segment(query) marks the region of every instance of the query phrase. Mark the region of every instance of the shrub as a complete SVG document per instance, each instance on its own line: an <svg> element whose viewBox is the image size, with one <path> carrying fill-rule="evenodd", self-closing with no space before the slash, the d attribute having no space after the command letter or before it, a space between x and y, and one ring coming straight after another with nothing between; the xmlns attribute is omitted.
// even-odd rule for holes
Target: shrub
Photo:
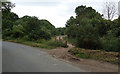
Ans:
<svg viewBox="0 0 120 74"><path fill-rule="evenodd" d="M21 39L28 41L29 40L29 36L27 35L26 35Z"/></svg>
<svg viewBox="0 0 120 74"><path fill-rule="evenodd" d="M6 40L6 39L10 39L12 34L12 30L10 29L7 29L3 30L2 34L2 38Z"/></svg>
<svg viewBox="0 0 120 74"><path fill-rule="evenodd" d="M76 38L70 38L69 36L68 41L69 42L73 45L77 44L76 43Z"/></svg>
<svg viewBox="0 0 120 74"><path fill-rule="evenodd" d="M90 54L80 53L78 54L75 55L75 56L83 58L90 58Z"/></svg>
<svg viewBox="0 0 120 74"><path fill-rule="evenodd" d="M34 41L41 39L50 40L51 38L51 37L50 33L44 31L40 29L38 30L32 30L31 33L28 34L29 38L30 41L30 38L33 42Z"/></svg>
<svg viewBox="0 0 120 74"><path fill-rule="evenodd" d="M70 49L68 52L72 53L71 54L76 56L77 57L86 58L90 58L92 56L89 54L87 54L83 52L84 50L85 49L77 48L72 48L74 49Z"/></svg>
<svg viewBox="0 0 120 74"><path fill-rule="evenodd" d="M103 50L108 51L113 51L117 52L120 51L120 39L115 37L110 37L112 38L105 38L101 39L103 47Z"/></svg>
<svg viewBox="0 0 120 74"><path fill-rule="evenodd" d="M67 48L69 46L65 43L61 42L56 42L56 46L58 47L62 47Z"/></svg>
<svg viewBox="0 0 120 74"><path fill-rule="evenodd" d="M13 25L12 33L12 37L15 38L23 37L24 35L24 31L23 33L24 29L23 26L19 24L20 25Z"/></svg>
<svg viewBox="0 0 120 74"><path fill-rule="evenodd" d="M39 39L34 42L38 43L44 43L46 41L43 39Z"/></svg>
<svg viewBox="0 0 120 74"><path fill-rule="evenodd" d="M99 39L98 35L95 30L95 28L91 25L85 25L83 26L82 24L79 28L79 32L78 30L77 37L76 46L81 48L92 49L97 49L101 48L101 43Z"/></svg>

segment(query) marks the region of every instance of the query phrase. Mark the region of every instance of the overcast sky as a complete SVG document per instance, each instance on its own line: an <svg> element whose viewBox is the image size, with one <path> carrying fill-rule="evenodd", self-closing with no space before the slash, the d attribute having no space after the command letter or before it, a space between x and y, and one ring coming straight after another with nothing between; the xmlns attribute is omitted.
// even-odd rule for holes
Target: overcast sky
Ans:
<svg viewBox="0 0 120 74"><path fill-rule="evenodd" d="M103 10L103 7L106 1L112 1L116 3L117 5L118 3L118 1L120 1L120 0L15 0L10 0L11 2L16 4L16 7L12 9L12 12L14 12L20 16L18 17L23 17L24 15L35 16L39 18L40 19L46 19L52 23L55 27L65 27L66 20L67 21L70 17L71 16L75 16L75 12L74 11L77 6L84 5L93 7L95 10L102 14Z"/></svg>

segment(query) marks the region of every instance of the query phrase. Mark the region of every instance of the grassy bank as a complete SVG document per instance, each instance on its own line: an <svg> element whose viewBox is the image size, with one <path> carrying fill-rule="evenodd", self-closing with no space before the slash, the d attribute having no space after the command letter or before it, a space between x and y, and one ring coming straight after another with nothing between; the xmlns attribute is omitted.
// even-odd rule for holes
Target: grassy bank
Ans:
<svg viewBox="0 0 120 74"><path fill-rule="evenodd" d="M49 49L55 49L57 47L67 47L67 45L63 43L59 42L55 42L54 40L54 36L51 40L45 40L43 39L35 41L29 41L21 39L14 39L4 40L6 41L18 43L27 45L40 48Z"/></svg>
<svg viewBox="0 0 120 74"><path fill-rule="evenodd" d="M87 59L92 59L102 61L111 63L115 64L119 64L118 57L119 57L118 53L119 54L118 52L108 52L97 50L88 50L80 48L73 48L68 51L71 53L71 54L76 56L77 57Z"/></svg>

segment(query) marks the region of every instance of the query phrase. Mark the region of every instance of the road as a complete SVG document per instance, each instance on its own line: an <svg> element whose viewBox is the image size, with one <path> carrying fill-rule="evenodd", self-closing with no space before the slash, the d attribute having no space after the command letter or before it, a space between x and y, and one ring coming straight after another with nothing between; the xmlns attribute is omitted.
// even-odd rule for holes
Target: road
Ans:
<svg viewBox="0 0 120 74"><path fill-rule="evenodd" d="M71 64L64 61L62 61L58 59L56 59L51 56L47 54L48 53L41 50L38 48L36 48L20 44L8 42L3 42L2 45L3 51L2 49L3 53L3 65L2 63L3 67L2 68L3 72L84 72L86 71L72 65Z"/></svg>

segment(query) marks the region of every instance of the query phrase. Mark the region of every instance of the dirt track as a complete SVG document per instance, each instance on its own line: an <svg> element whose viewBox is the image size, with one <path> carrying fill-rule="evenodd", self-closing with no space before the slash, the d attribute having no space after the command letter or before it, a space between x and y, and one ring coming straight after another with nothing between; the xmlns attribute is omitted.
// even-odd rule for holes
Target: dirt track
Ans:
<svg viewBox="0 0 120 74"><path fill-rule="evenodd" d="M66 48L59 47L57 48L52 50L48 50L48 53L54 57L60 59L61 59L72 64L84 69L88 71L89 72L118 72L118 66L116 65L104 62L96 61L97 60L86 59L78 58L72 55L68 52L68 50L74 47L74 46L68 43L68 46L70 47Z"/></svg>

